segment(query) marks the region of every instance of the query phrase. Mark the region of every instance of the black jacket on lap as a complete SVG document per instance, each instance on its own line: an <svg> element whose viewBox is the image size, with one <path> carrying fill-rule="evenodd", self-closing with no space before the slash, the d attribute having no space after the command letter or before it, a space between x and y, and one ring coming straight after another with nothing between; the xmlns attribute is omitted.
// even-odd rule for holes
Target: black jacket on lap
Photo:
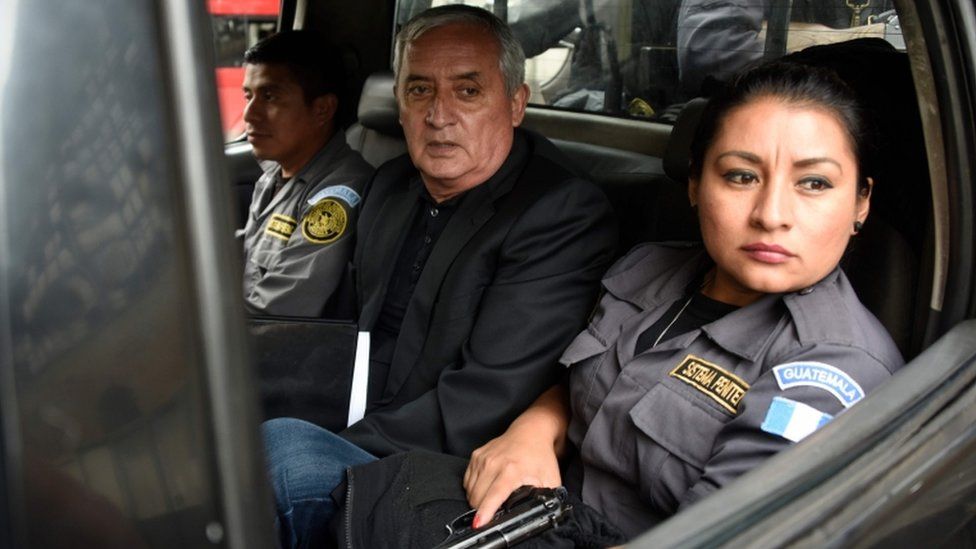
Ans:
<svg viewBox="0 0 976 549"><path fill-rule="evenodd" d="M444 541L448 534L446 525L470 509L461 482L468 461L452 456L422 452L410 452L396 455L350 469L346 485L337 489L335 495L341 506L332 523L337 548L372 548L387 547L429 549ZM522 549L543 549L602 548L624 544L626 538L608 520L574 496L569 496L573 508L569 518L557 528L540 534L517 545Z"/></svg>

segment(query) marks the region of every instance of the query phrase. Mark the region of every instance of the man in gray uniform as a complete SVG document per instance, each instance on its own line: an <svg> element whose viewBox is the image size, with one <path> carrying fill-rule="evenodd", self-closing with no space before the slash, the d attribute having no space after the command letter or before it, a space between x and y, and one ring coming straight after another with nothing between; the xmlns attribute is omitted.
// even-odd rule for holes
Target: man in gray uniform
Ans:
<svg viewBox="0 0 976 549"><path fill-rule="evenodd" d="M749 64L762 58L765 50L764 28L771 9L783 0L776 0L715 2L710 0L682 0L677 22L677 56L682 90L692 97L700 95L703 82L710 76L718 80L726 80ZM891 0L873 0L854 2L839 0L797 0L792 3L790 14L792 24L801 23L790 30L800 30L808 36L806 41L798 40L798 45L826 44L867 36L887 37L884 23L893 13ZM789 51L796 51L787 43Z"/></svg>
<svg viewBox="0 0 976 549"><path fill-rule="evenodd" d="M346 144L339 122L340 90L344 75L338 55L324 48L314 35L303 31L287 31L259 42L245 53L244 91L247 102L244 113L247 136L265 171L256 184L244 232L244 295L249 312L256 314L311 317L321 316L330 297L338 286L351 255L361 190L373 169Z"/></svg>

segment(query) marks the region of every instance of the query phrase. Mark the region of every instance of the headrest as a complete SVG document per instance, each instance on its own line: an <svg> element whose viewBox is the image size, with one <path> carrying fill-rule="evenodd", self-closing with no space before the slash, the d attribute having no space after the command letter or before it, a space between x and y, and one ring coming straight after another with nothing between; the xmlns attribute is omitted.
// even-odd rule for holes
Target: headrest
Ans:
<svg viewBox="0 0 976 549"><path fill-rule="evenodd" d="M704 98L696 98L687 102L680 112L670 134L663 159L663 167L666 174L676 182L686 182L689 175L690 147L704 108L708 100Z"/></svg>
<svg viewBox="0 0 976 549"><path fill-rule="evenodd" d="M394 79L392 73L383 72L370 75L364 83L358 107L358 122L363 126L389 136L402 137L403 133L398 118L398 109L394 94Z"/></svg>

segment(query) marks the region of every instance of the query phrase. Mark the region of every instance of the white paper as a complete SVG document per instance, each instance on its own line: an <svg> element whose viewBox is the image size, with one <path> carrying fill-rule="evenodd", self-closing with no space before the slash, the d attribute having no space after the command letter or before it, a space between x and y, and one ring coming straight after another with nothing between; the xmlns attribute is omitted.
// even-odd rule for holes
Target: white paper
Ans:
<svg viewBox="0 0 976 549"><path fill-rule="evenodd" d="M359 332L357 342L350 396L347 426L358 421L364 417L367 401L367 392L369 373L370 332Z"/></svg>

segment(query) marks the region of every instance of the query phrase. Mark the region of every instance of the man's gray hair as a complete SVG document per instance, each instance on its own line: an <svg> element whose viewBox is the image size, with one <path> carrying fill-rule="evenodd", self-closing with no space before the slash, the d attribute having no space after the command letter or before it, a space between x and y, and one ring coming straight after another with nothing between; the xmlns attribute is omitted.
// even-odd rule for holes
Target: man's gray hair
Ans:
<svg viewBox="0 0 976 549"><path fill-rule="evenodd" d="M525 67L525 58L524 51L507 24L490 12L479 8L463 5L446 5L423 11L407 22L396 36L394 55L394 71L395 81L399 82L400 71L407 45L411 44L427 32L438 27L454 24L462 24L480 27L488 31L498 42L500 51L499 64L508 95L513 96L517 89L524 83Z"/></svg>

